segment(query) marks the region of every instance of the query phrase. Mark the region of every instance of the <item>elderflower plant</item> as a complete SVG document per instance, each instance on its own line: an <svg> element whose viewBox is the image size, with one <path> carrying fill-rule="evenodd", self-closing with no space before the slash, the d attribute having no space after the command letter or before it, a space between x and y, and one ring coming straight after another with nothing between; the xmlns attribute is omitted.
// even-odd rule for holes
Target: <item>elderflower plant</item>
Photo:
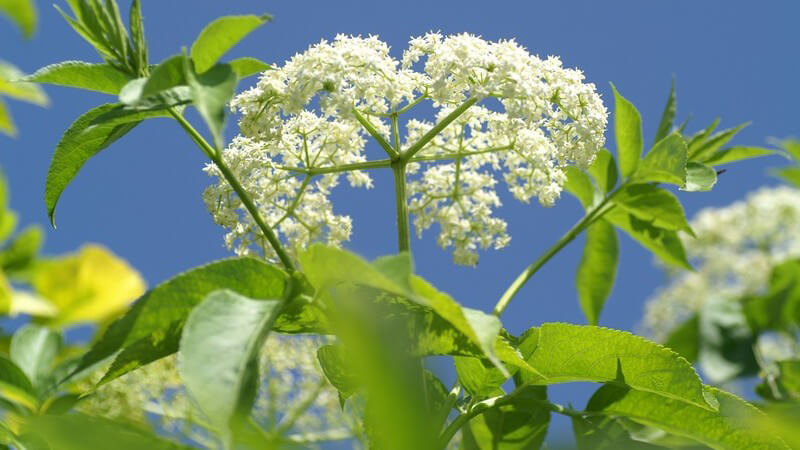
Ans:
<svg viewBox="0 0 800 450"><path fill-rule="evenodd" d="M398 199L398 223L407 228L407 214L413 214L417 235L438 223L440 246L453 249L455 263L476 265L479 249L506 247L510 240L505 221L494 214L501 203L497 188L501 178L514 198L526 203L535 197L544 206L552 206L561 194L567 164L586 168L603 145L608 114L593 84L585 82L580 70L564 68L558 58L540 59L512 40L493 42L468 34L447 36L433 33L411 39L400 60L391 55L389 46L376 37L338 36L331 42L324 40L279 66L262 74L258 84L233 99L232 107L241 114L240 134L221 155L265 220L294 253L316 240L338 245L350 237L353 225L350 217L335 213L329 195L345 175L349 186L371 188L372 182L367 170L393 167ZM242 256L260 251L268 257L276 256L242 202L214 164L204 170L220 180L205 191L204 200L216 223L226 228L225 245ZM408 118L404 115L425 100L431 102L436 119ZM367 159L366 144L373 137L387 153L388 160Z"/></svg>
<svg viewBox="0 0 800 450"><path fill-rule="evenodd" d="M697 239L683 235L683 239L687 254L694 263L695 271L673 276L670 284L660 290L647 302L643 324L647 332L658 340L663 340L678 325L700 310L704 303L713 299L719 301L738 299L745 295L763 293L766 289L771 271L775 266L788 259L800 257L800 189L785 187L763 188L748 195L746 199L725 207L705 209L699 212L691 223Z"/></svg>

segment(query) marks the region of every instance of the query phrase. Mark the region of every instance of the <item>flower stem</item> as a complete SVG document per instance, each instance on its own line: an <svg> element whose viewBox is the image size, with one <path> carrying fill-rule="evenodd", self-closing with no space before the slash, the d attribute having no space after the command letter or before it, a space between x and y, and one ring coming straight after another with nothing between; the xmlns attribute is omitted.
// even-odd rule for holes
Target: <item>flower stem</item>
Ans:
<svg viewBox="0 0 800 450"><path fill-rule="evenodd" d="M369 120L369 119L360 112L354 108L353 113L357 120L378 143L391 158L394 158L398 156L397 151L386 140Z"/></svg>
<svg viewBox="0 0 800 450"><path fill-rule="evenodd" d="M398 252L410 251L409 217L407 204L406 181L406 163L401 160L392 163L395 185L395 193L397 222L398 244Z"/></svg>
<svg viewBox="0 0 800 450"><path fill-rule="evenodd" d="M433 139L438 134L478 101L477 97L471 97L435 125L416 142L403 152L401 157L407 161L411 158Z"/></svg>
<svg viewBox="0 0 800 450"><path fill-rule="evenodd" d="M179 123L211 161L215 164L242 202L256 223L262 233L266 238L276 253L279 259L289 273L295 272L295 267L288 255L282 247L277 237L261 216L254 202L235 176L223 161L221 156L184 117L173 108L169 108L168 111Z"/></svg>

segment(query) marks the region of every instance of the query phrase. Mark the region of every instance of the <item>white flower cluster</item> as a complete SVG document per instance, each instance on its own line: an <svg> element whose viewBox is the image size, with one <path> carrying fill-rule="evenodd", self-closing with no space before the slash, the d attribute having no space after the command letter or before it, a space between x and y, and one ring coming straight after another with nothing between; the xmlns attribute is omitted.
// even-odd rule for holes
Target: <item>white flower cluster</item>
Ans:
<svg viewBox="0 0 800 450"><path fill-rule="evenodd" d="M403 140L390 121L426 98L432 102L437 123L467 102L487 102L470 107L416 152L408 163L408 199L418 233L436 223L440 225L439 245L453 248L456 263L476 264L478 248L501 248L509 242L505 221L492 215L500 203L496 188L497 179L502 178L515 198L526 203L535 196L544 206L551 206L559 197L565 179L564 168L568 163L586 168L603 145L607 112L593 84L584 83L581 71L563 68L558 58L538 59L514 41L491 42L469 34L446 36L434 32L411 40L400 61L390 55L388 46L376 37L337 36L333 42L322 41L280 66L263 73L257 85L234 98L233 107L241 113L240 135L223 154L267 221L295 250L316 239L338 244L350 236L351 219L334 214L328 195L349 164L366 161L365 138L377 134L400 154L417 143L436 123L424 120L405 120L406 136ZM226 182L222 179L205 193L205 200L216 221L230 230L226 244L244 255L258 245L271 255L256 227ZM370 178L362 172L347 172L351 186L371 187ZM213 175L221 174L211 165L206 170Z"/></svg>
<svg viewBox="0 0 800 450"><path fill-rule="evenodd" d="M291 435L317 436L321 439L333 435L339 439L360 433L354 426L354 418L340 408L337 391L324 378L316 358L316 350L322 343L320 339L310 336L289 336L272 333L268 338L261 352L261 373L265 375L252 413L253 419L267 429L271 429L291 414L299 414L292 426L287 432ZM184 441L189 440L208 448L218 448L213 431L205 428L207 421L197 409L184 388L177 368L175 355L149 364L100 387L79 404L79 410L86 413L146 426L156 419L158 428ZM94 389L102 374L101 370L81 384L82 391Z"/></svg>
<svg viewBox="0 0 800 450"><path fill-rule="evenodd" d="M787 259L800 257L800 190L788 187L761 188L743 200L723 208L708 208L698 213L691 224L698 238L683 236L687 253L697 271L684 272L672 279L671 283L659 291L647 302L643 324L647 333L662 341L675 327L700 310L704 303L712 299L737 299L748 294L762 293L766 290L770 274L774 267Z"/></svg>

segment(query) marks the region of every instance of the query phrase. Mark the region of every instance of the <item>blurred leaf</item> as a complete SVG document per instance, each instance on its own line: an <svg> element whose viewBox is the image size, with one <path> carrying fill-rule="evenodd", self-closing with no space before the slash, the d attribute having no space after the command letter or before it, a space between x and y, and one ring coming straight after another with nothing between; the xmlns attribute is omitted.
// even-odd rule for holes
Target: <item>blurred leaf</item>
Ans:
<svg viewBox="0 0 800 450"><path fill-rule="evenodd" d="M272 69L272 66L255 58L249 57L243 57L232 60L228 63L236 74L239 79L241 79L267 71Z"/></svg>
<svg viewBox="0 0 800 450"><path fill-rule="evenodd" d="M17 131L6 105L0 97L0 131L10 136L14 137L17 135Z"/></svg>
<svg viewBox="0 0 800 450"><path fill-rule="evenodd" d="M23 79L31 82L44 83L105 93L113 95L119 94L123 86L131 80L129 76L108 64L96 64L79 61L65 61L43 67Z"/></svg>
<svg viewBox="0 0 800 450"><path fill-rule="evenodd" d="M643 144L641 120L640 114L633 104L620 95L613 84L611 86L614 94L615 100L614 122L617 150L621 172L624 178L632 176L637 169L641 156L643 148Z"/></svg>
<svg viewBox="0 0 800 450"><path fill-rule="evenodd" d="M542 402L547 401L547 395L544 387L534 386L528 386L521 389L513 398L510 404L491 408L480 414L469 421L468 426L462 429L462 450L476 450L483 449L504 450L537 449L542 446L550 423L550 411L542 406Z"/></svg>
<svg viewBox="0 0 800 450"><path fill-rule="evenodd" d="M662 115L654 140L654 145L669 135L676 115L676 104L675 81L673 78L668 99L664 109Z"/></svg>
<svg viewBox="0 0 800 450"><path fill-rule="evenodd" d="M260 385L259 363L258 356L278 311L279 300L254 300L226 290L212 292L190 312L183 329L178 356L178 369L188 392L215 427L228 440L248 417Z"/></svg>
<svg viewBox="0 0 800 450"><path fill-rule="evenodd" d="M38 407L38 403L35 390L31 382L22 370L13 362L4 356L0 356L0 397L7 399L26 408L31 411L35 411Z"/></svg>
<svg viewBox="0 0 800 450"><path fill-rule="evenodd" d="M11 310L13 292L12 292L10 284L5 276L1 270L0 273L0 313L7 313Z"/></svg>
<svg viewBox="0 0 800 450"><path fill-rule="evenodd" d="M586 231L586 242L576 275L576 285L581 307L586 318L590 325L596 325L604 304L611 292L615 280L618 258L618 243L614 227L605 220L601 219L591 225Z"/></svg>
<svg viewBox="0 0 800 450"><path fill-rule="evenodd" d="M657 228L675 231L681 230L693 235L692 231L679 200L670 192L651 184L637 184L623 187L615 197L614 201L619 208Z"/></svg>
<svg viewBox="0 0 800 450"><path fill-rule="evenodd" d="M227 16L216 19L205 27L192 45L190 53L196 71L201 74L214 66L224 54L254 30L272 19L269 15L256 16L251 14L241 16Z"/></svg>
<svg viewBox="0 0 800 450"><path fill-rule="evenodd" d="M41 106L47 106L49 101L43 90L38 86L29 82L21 81L24 77L24 73L20 71L17 67L6 62L0 60L0 94L19 100L35 104Z"/></svg>
<svg viewBox="0 0 800 450"><path fill-rule="evenodd" d="M585 210L591 207L594 202L594 187L588 175L576 167L572 166L568 166L565 170L567 176L567 181L563 184L563 189L572 194L580 201Z"/></svg>
<svg viewBox="0 0 800 450"><path fill-rule="evenodd" d="M694 363L698 358L700 342L699 316L695 315L673 330L672 330L663 345L671 349L685 358L691 363Z"/></svg>
<svg viewBox="0 0 800 450"><path fill-rule="evenodd" d="M713 166L725 164L738 161L776 154L774 150L758 147L749 147L737 146L720 150L704 161L705 164L709 166Z"/></svg>
<svg viewBox="0 0 800 450"><path fill-rule="evenodd" d="M703 303L699 317L700 346L698 357L698 362L705 376L713 383L717 385L741 377L755 375L759 367L752 349L757 339L751 330L743 313L741 303L719 298L710 298Z"/></svg>
<svg viewBox="0 0 800 450"><path fill-rule="evenodd" d="M616 419L608 417L596 416L577 417L573 415L572 420L573 430L578 450L651 450L664 448L632 439L628 432Z"/></svg>
<svg viewBox="0 0 800 450"><path fill-rule="evenodd" d="M42 395L50 382L50 373L56 358L62 346L62 339L60 334L46 327L33 324L27 324L15 332L12 338L10 348L10 358L26 375L30 381L35 391Z"/></svg>
<svg viewBox="0 0 800 450"><path fill-rule="evenodd" d="M790 138L792 139L786 139L780 142L778 145L796 160L800 161L800 139Z"/></svg>
<svg viewBox="0 0 800 450"><path fill-rule="evenodd" d="M106 148L126 134L143 120L156 117L169 117L162 111L132 111L126 110L117 104L104 104L89 111L78 118L63 135L54 152L47 177L45 189L45 201L51 221L55 225L55 207L62 193L87 161L102 150Z"/></svg>
<svg viewBox="0 0 800 450"><path fill-rule="evenodd" d="M317 358L323 372L330 384L338 390L341 400L346 399L355 393L358 388L358 382L349 371L349 367L345 360L345 351L340 345L326 345L321 347L317 351Z"/></svg>
<svg viewBox="0 0 800 450"><path fill-rule="evenodd" d="M123 311L127 306L144 293L146 288L144 280L135 269L106 249L96 245L86 245L75 254L42 262L32 277L31 283L37 294L45 298L58 308L58 314L47 322L51 325L62 327L82 323L104 321Z"/></svg>
<svg viewBox="0 0 800 450"><path fill-rule="evenodd" d="M228 289L248 298L263 299L278 298L282 296L287 275L281 269L247 257L219 261L187 271L156 287L140 298L125 315L111 325L85 356L76 370L82 370L119 352L102 382L107 382L141 366L171 354L177 351L183 325L191 310L213 291ZM275 331L293 333L320 331L319 314L316 306L295 298L286 308L275 324Z"/></svg>
<svg viewBox="0 0 800 450"><path fill-rule="evenodd" d="M618 180L618 172L615 160L611 154L607 149L602 149L595 155L595 160L589 168L588 172L594 179L598 186L604 194L608 193L615 187Z"/></svg>
<svg viewBox="0 0 800 450"><path fill-rule="evenodd" d="M760 385L756 386L756 392L764 398L775 401L783 401L790 400L795 402L800 401L800 360L788 360L776 361L775 365L777 369L777 376L768 373L766 377L772 377L772 379L764 380Z"/></svg>
<svg viewBox="0 0 800 450"><path fill-rule="evenodd" d="M630 333L600 327L553 323L530 329L521 337L520 347L528 362L544 376L539 378L528 376L521 377L525 383L538 385L582 381L621 383L639 391L654 393L665 399L673 399L710 410L715 410L714 398L707 393L700 379L690 364L671 350Z"/></svg>
<svg viewBox="0 0 800 450"><path fill-rule="evenodd" d="M30 38L35 32L37 24L37 15L34 0L0 0L0 12L9 17L15 24L21 28L25 37Z"/></svg>
<svg viewBox="0 0 800 450"><path fill-rule="evenodd" d="M744 299L744 312L751 329L758 333L768 330L793 330L795 325L800 322L800 260L795 259L785 261L775 266L772 270L770 277L768 290L765 294L752 296Z"/></svg>
<svg viewBox="0 0 800 450"><path fill-rule="evenodd" d="M152 432L145 429L99 417L92 417L80 414L68 415L47 415L34 418L25 424L24 431L44 440L51 450L107 450L111 448L118 450L175 450L188 448L160 438Z"/></svg>
<svg viewBox="0 0 800 450"><path fill-rule="evenodd" d="M745 127L749 125L749 123L744 123L734 128L723 130L718 132L711 136L706 140L694 146L689 148L689 159L692 161L705 162L710 158L733 138L737 134Z"/></svg>
<svg viewBox="0 0 800 450"><path fill-rule="evenodd" d="M686 183L687 148L684 139L680 134L676 132L667 136L655 144L642 161L639 168L634 176L635 180L642 182L662 182L682 186Z"/></svg>
<svg viewBox="0 0 800 450"><path fill-rule="evenodd" d="M785 181L798 187L800 187L800 167L789 167L776 170L772 173L781 178Z"/></svg>
<svg viewBox="0 0 800 450"><path fill-rule="evenodd" d="M620 208L615 208L605 214L603 218L627 233L634 239L657 256L664 262L673 266L689 270L693 270L687 259L683 245L675 231L659 228L624 211Z"/></svg>
<svg viewBox="0 0 800 450"><path fill-rule="evenodd" d="M43 232L40 226L34 225L27 228L20 233L0 251L0 269L8 274L12 275L18 272L23 271L33 262L42 246L43 242Z"/></svg>
<svg viewBox="0 0 800 450"><path fill-rule="evenodd" d="M224 64L218 64L199 75L194 74L191 69L187 69L186 77L191 90L192 102L206 123L212 135L216 148L221 150L224 146L224 136L225 112L228 104L233 97L238 79L231 66Z"/></svg>
<svg viewBox="0 0 800 450"><path fill-rule="evenodd" d="M8 313L8 315L13 317L24 314L39 318L52 318L58 315L58 308L49 301L29 292L16 290L11 292L10 299L10 303L4 311Z"/></svg>
<svg viewBox="0 0 800 450"><path fill-rule="evenodd" d="M600 412L612 416L623 416L640 423L662 429L672 434L690 438L716 449L738 450L748 448L781 449L790 449L781 439L773 435L760 433L754 429L755 421L763 417L763 413L753 406L735 396L711 387L707 387L709 393L715 396L719 404L719 411L714 411L691 404L618 385L609 384L602 387L594 394L587 407L587 411Z"/></svg>
<svg viewBox="0 0 800 450"><path fill-rule="evenodd" d="M717 177L716 171L712 168L703 164L695 162L689 162L686 168L687 172L686 183L681 189L685 191L695 192L700 191L710 191L716 183Z"/></svg>

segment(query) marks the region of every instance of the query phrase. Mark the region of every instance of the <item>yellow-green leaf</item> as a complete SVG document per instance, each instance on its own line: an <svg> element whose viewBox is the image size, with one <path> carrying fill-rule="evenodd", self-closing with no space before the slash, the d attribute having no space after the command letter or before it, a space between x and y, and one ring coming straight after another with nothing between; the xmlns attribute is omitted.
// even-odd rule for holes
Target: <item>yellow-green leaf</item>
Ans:
<svg viewBox="0 0 800 450"><path fill-rule="evenodd" d="M202 73L214 66L226 52L254 30L271 20L271 16L242 15L244 16L228 16L219 18L209 24L205 27L192 45L190 53L197 73Z"/></svg>
<svg viewBox="0 0 800 450"><path fill-rule="evenodd" d="M612 84L611 86L615 97L614 126L617 147L617 151L621 172L624 177L629 177L635 172L639 164L643 148L643 144L641 118L640 114L633 104L623 97Z"/></svg>

